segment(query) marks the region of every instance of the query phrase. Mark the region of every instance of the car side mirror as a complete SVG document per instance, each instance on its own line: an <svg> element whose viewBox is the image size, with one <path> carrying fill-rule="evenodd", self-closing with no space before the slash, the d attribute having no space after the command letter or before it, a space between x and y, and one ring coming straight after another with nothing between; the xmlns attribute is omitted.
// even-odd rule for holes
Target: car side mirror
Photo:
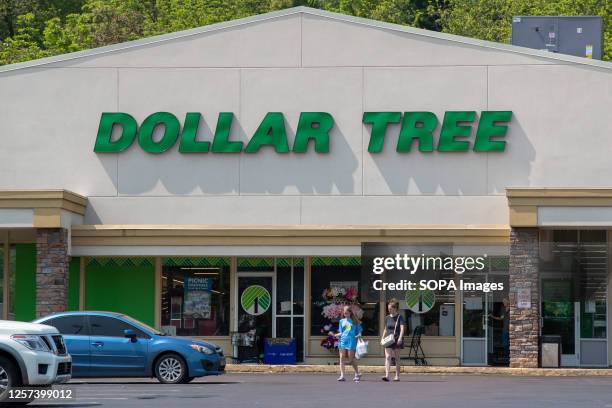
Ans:
<svg viewBox="0 0 612 408"><path fill-rule="evenodd" d="M133 330L129 329L125 329L124 331L124 335L127 339L128 337L134 344L137 340L137 335Z"/></svg>

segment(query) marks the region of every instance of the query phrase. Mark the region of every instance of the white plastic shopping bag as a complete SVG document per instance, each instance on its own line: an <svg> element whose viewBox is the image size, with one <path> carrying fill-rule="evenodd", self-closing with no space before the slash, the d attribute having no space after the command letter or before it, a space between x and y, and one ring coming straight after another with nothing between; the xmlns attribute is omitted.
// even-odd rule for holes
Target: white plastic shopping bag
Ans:
<svg viewBox="0 0 612 408"><path fill-rule="evenodd" d="M364 339L359 338L358 341L356 349L355 356L358 359L367 356L368 352L368 342L363 340Z"/></svg>

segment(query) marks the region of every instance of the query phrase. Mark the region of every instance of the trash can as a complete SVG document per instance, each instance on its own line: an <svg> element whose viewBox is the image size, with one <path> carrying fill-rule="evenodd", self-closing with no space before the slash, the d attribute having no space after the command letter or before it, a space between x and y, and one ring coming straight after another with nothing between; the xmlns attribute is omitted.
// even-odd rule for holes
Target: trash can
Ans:
<svg viewBox="0 0 612 408"><path fill-rule="evenodd" d="M264 345L264 364L296 364L296 339L292 338L266 338Z"/></svg>
<svg viewBox="0 0 612 408"><path fill-rule="evenodd" d="M542 335L540 341L540 366L544 368L555 368L560 367L562 350L561 337L560 335Z"/></svg>

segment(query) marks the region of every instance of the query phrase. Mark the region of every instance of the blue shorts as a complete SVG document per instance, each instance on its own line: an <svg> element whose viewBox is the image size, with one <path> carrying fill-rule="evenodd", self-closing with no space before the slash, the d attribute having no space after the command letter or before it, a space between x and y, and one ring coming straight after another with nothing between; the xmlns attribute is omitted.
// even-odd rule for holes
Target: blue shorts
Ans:
<svg viewBox="0 0 612 408"><path fill-rule="evenodd" d="M357 342L356 338L341 338L338 344L338 348L342 350L356 351Z"/></svg>

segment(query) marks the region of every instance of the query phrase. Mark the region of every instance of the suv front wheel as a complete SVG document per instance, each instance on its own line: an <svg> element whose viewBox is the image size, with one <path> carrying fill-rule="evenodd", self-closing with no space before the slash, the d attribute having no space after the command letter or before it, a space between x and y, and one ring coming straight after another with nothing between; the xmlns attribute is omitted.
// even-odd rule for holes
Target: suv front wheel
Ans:
<svg viewBox="0 0 612 408"><path fill-rule="evenodd" d="M21 387L22 383L19 371L13 362L5 357L0 356L0 406L25 405L32 401L31 399L12 400L8 403L9 394L9 390L16 387Z"/></svg>
<svg viewBox="0 0 612 408"><path fill-rule="evenodd" d="M187 376L187 368L183 358L176 354L166 354L159 358L155 366L155 373L157 378L161 383L168 384L174 384L181 383Z"/></svg>

